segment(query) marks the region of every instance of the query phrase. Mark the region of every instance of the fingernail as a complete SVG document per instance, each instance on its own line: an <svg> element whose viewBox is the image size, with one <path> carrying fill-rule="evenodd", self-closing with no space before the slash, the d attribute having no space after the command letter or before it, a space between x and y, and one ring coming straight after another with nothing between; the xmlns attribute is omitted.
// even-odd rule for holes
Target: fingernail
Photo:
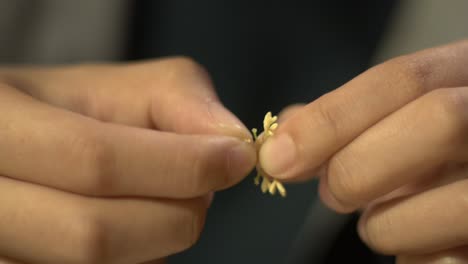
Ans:
<svg viewBox="0 0 468 264"><path fill-rule="evenodd" d="M296 146L294 142L289 134L280 134L280 135L269 138L262 146L259 154L260 164L263 170L269 175L273 177L281 179L288 178L288 171L292 168L297 156L297 151Z"/></svg>
<svg viewBox="0 0 468 264"><path fill-rule="evenodd" d="M228 135L233 136L239 138L243 140L250 139L251 137L249 130L245 126L238 118L224 107L221 103L214 101L210 101L208 104L208 110L214 121L218 127L222 130L226 131Z"/></svg>
<svg viewBox="0 0 468 264"><path fill-rule="evenodd" d="M252 170L256 163L256 155L254 147L250 144L242 142L236 146L231 149L228 155L228 167L229 173L231 178L238 179L239 180L245 176Z"/></svg>

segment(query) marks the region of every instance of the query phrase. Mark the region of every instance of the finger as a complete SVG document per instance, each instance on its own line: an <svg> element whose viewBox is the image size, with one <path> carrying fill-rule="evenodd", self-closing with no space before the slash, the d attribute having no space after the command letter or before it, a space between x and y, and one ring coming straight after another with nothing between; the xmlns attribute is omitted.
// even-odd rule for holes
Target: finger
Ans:
<svg viewBox="0 0 468 264"><path fill-rule="evenodd" d="M406 104L431 90L442 87L454 87L468 85L468 72L464 69L468 61L468 40L450 45L420 52L398 58L372 68L338 89L309 104L279 127L274 136L263 145L259 157L261 165L268 174L281 179L294 178L306 175L311 175L336 152L378 121Z"/></svg>
<svg viewBox="0 0 468 264"><path fill-rule="evenodd" d="M419 181L409 183L385 195L379 197L366 204L363 208L367 207L371 207L378 204L397 198L414 195L432 189L453 183L467 178L468 164L449 164L439 169L432 171L423 177L423 179ZM325 189L326 187L322 187Z"/></svg>
<svg viewBox="0 0 468 264"><path fill-rule="evenodd" d="M183 133L210 134L225 134L244 139L250 139L251 135L242 123L229 111L222 104L217 97L210 79L205 70L198 64L187 58L180 57L117 65L88 65L69 67L45 68L20 68L0 69L0 79L20 89L45 102L103 121L148 128L156 127L162 130Z"/></svg>
<svg viewBox="0 0 468 264"><path fill-rule="evenodd" d="M397 257L397 264L468 264L468 246L461 247L425 255L407 255Z"/></svg>
<svg viewBox="0 0 468 264"><path fill-rule="evenodd" d="M3 264L24 264L20 262L19 261L13 260L9 258L1 257L0 255L0 263Z"/></svg>
<svg viewBox="0 0 468 264"><path fill-rule="evenodd" d="M3 116L0 122L0 173L13 178L89 195L110 195L114 196L129 195L180 198L193 197L230 186L240 181L254 166L256 162L255 150L253 146L233 137L180 135L99 122L74 113L60 110L41 103L9 87L0 87L0 110Z"/></svg>
<svg viewBox="0 0 468 264"><path fill-rule="evenodd" d="M468 232L466 228L467 206L466 191L468 187L468 180L463 180L412 196L398 198L372 207L365 211L359 222L359 233L362 239L372 248L381 253L395 255L414 255L427 254L451 248L459 247L468 244Z"/></svg>
<svg viewBox="0 0 468 264"><path fill-rule="evenodd" d="M90 198L0 177L0 191L2 198L0 205L0 254L9 258L21 260L28 263L105 263L126 264L139 263L166 256L190 247L199 237L204 221L207 204L206 199L176 200L100 199Z"/></svg>
<svg viewBox="0 0 468 264"><path fill-rule="evenodd" d="M283 122L288 119L296 113L305 106L305 104L299 103L295 104L293 104L286 107L278 114L278 123Z"/></svg>
<svg viewBox="0 0 468 264"><path fill-rule="evenodd" d="M167 263L166 259L157 259L159 260L154 260L147 262L141 264L163 264Z"/></svg>
<svg viewBox="0 0 468 264"><path fill-rule="evenodd" d="M329 162L327 173L327 185L329 194L321 196L329 206L339 211L351 211L369 202L409 183L419 182L432 171L437 170L446 164L452 162L463 162L468 160L466 149L468 145L466 134L468 130L468 88L458 88L437 89L415 100L389 116L366 131L332 157Z"/></svg>
<svg viewBox="0 0 468 264"><path fill-rule="evenodd" d="M281 111L278 115L278 124L280 125L293 116L297 113L299 113L301 109L305 108L305 104L299 103L295 104L293 104L288 106ZM304 182L308 180L310 175L300 175L302 176L291 179L285 179L284 182L296 182L296 183L300 182Z"/></svg>

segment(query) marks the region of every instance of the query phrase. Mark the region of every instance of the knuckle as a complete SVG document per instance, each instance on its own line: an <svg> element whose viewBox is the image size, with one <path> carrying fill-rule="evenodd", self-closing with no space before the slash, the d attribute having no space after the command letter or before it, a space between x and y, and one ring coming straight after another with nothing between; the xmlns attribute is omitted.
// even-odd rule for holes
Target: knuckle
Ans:
<svg viewBox="0 0 468 264"><path fill-rule="evenodd" d="M324 125L328 129L328 133L334 138L340 138L340 131L342 131L341 127L344 119L343 113L340 107L336 105L327 103L322 103L328 100L316 100L317 107L317 111L315 113L317 114L317 118L308 118L309 122L314 122L309 125L314 130L316 126L316 122ZM326 95L321 99L325 99ZM307 122L305 125L307 126ZM309 131L311 130L306 130Z"/></svg>
<svg viewBox="0 0 468 264"><path fill-rule="evenodd" d="M356 174L352 172L350 168L342 161L342 158L335 156L330 160L328 170L329 187L330 191L334 197L343 207L348 208L352 208L360 204L360 200L356 197L359 197L361 193L361 181L357 180L355 176Z"/></svg>
<svg viewBox="0 0 468 264"><path fill-rule="evenodd" d="M185 161L184 161L188 166L185 171L191 172L191 174L184 183L184 189L187 194L191 196L198 196L213 190L218 187L227 185L229 181L228 173L229 173L225 155L224 153L220 153L219 149L215 149L202 143L191 150L183 149L179 155L180 157L184 157ZM187 158L187 153L190 153L191 158Z"/></svg>
<svg viewBox="0 0 468 264"><path fill-rule="evenodd" d="M390 218L387 213L383 213L375 216L370 216L370 218L366 220L364 227L366 235L366 239L365 243L374 250L383 254L395 254L398 250L397 246L394 242L392 234L392 222Z"/></svg>
<svg viewBox="0 0 468 264"><path fill-rule="evenodd" d="M408 88L418 91L420 91L416 94L424 94L430 86L429 84L431 76L434 71L434 67L430 60L427 59L418 55L411 54L399 57L389 61L385 66L392 69L386 72L393 75L397 78L404 81L408 84Z"/></svg>
<svg viewBox="0 0 468 264"><path fill-rule="evenodd" d="M444 131L446 134L443 139L449 141L445 143L459 147L459 144L467 140L466 134L468 131L468 90L463 88L448 88L446 89L437 89L428 94L431 112L431 116L436 117L438 122L444 126Z"/></svg>
<svg viewBox="0 0 468 264"><path fill-rule="evenodd" d="M455 190L453 193L455 194L454 201L454 205L459 208L458 212L460 212L461 216L462 217L466 217L465 216L468 211L468 195L466 191L467 189L468 191L468 180L464 179L466 180L461 180L457 185L458 190ZM467 232L464 238L466 242L467 238L468 240L468 234Z"/></svg>
<svg viewBox="0 0 468 264"><path fill-rule="evenodd" d="M203 193L206 188L207 190L206 172L205 168L208 167L203 163L205 163L203 158L199 157L195 159L194 159L190 165L191 167L189 171L192 171L193 173L189 179L186 183L186 188L187 192L193 194L197 195Z"/></svg>
<svg viewBox="0 0 468 264"><path fill-rule="evenodd" d="M455 207L459 208L462 215L465 216L468 211L468 194L467 196L466 191L468 188L468 182L465 180L462 185L463 186L463 190L456 195L455 196L453 203L454 202ZM465 234L463 238L466 242L466 239L468 239L468 234Z"/></svg>
<svg viewBox="0 0 468 264"><path fill-rule="evenodd" d="M199 239L202 232L205 219L205 211L199 208L190 212L189 212L181 217L182 227L184 227L178 237L178 244L176 250L181 251L185 250L191 247L196 244Z"/></svg>
<svg viewBox="0 0 468 264"><path fill-rule="evenodd" d="M0 92L2 92L6 90L11 90L11 88L7 83L6 81L3 81L1 75L0 77Z"/></svg>
<svg viewBox="0 0 468 264"><path fill-rule="evenodd" d="M170 59L171 63L175 66L176 69L183 70L187 70L191 71L192 70L196 70L200 68L202 68L201 65L196 62L193 58L185 56L178 56Z"/></svg>
<svg viewBox="0 0 468 264"><path fill-rule="evenodd" d="M75 216L72 225L72 233L70 236L70 240L73 245L70 258L74 260L73 263L86 263L91 264L98 263L103 264L108 263L112 263L109 252L109 235L106 231L105 225L98 215L90 210L83 210Z"/></svg>
<svg viewBox="0 0 468 264"><path fill-rule="evenodd" d="M176 87L180 89L193 87L193 82L196 81L202 84L203 87L208 88L210 97L213 90L213 88L211 84L211 80L207 71L203 66L191 58L182 56L168 59L165 66L166 72L165 76L168 84L167 86L172 88Z"/></svg>
<svg viewBox="0 0 468 264"><path fill-rule="evenodd" d="M82 175L79 175L82 180L82 184L81 188L86 194L95 195L106 195L112 188L113 182L112 177L114 169L114 157L112 149L108 142L105 139L99 132L92 132L88 129L87 131L80 133L73 138L73 147L82 161Z"/></svg>
<svg viewBox="0 0 468 264"><path fill-rule="evenodd" d="M183 192L190 196L195 195L195 196L201 194L205 188L206 182L204 178L205 177L204 164L204 160L201 155L195 154L193 158L187 158L187 154L194 150L185 151L181 149L178 152L178 156L177 160L184 160L184 162L180 164L185 164L182 170L190 173L189 177L185 177L185 180L180 182L180 187Z"/></svg>
<svg viewBox="0 0 468 264"><path fill-rule="evenodd" d="M178 76L178 77L182 76L193 75L193 74L197 75L203 73L205 70L202 66L193 59L189 57L181 56L180 57L176 57L169 59L168 64L169 64L167 69L174 75Z"/></svg>

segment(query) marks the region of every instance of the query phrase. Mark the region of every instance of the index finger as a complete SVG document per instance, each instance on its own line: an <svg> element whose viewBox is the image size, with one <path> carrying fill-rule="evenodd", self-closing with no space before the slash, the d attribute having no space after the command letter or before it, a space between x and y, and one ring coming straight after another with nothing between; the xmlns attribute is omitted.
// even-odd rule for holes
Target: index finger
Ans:
<svg viewBox="0 0 468 264"><path fill-rule="evenodd" d="M307 177L312 177L319 167L323 164L335 153L377 122L406 104L431 90L443 87L452 87L468 85L468 72L466 68L468 61L468 41L462 41L453 44L426 50L394 59L370 69L336 90L324 95L315 101L309 104L279 126L274 136L263 145L260 151L259 158L262 168L273 177L281 179L297 179Z"/></svg>
<svg viewBox="0 0 468 264"><path fill-rule="evenodd" d="M139 127L155 129L183 134L211 134L231 136L243 139L251 139L250 133L241 121L222 104L217 95L208 73L203 67L191 59L183 57L170 57L161 59L121 64L106 64L52 67L20 67L0 68L0 81L21 90L34 97L49 104L75 112L101 121Z"/></svg>

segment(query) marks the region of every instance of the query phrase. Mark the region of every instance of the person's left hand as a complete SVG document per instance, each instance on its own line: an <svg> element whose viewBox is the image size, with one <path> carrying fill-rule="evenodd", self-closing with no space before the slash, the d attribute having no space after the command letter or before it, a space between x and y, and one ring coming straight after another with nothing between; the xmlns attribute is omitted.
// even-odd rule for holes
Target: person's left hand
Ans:
<svg viewBox="0 0 468 264"><path fill-rule="evenodd" d="M468 257L468 111L468 40L397 58L372 68L338 89L305 106L291 108L284 114L276 133L261 148L259 157L262 168L271 176L286 181L294 181L307 179L318 173L320 177L320 196L327 205L338 212L346 213L365 208L358 227L361 238L372 248L379 252L398 256L399 263L438 263L449 260L453 263L468 263Z"/></svg>
<svg viewBox="0 0 468 264"><path fill-rule="evenodd" d="M141 62L47 67L39 65L32 67L0 67L0 263L100 263L160 263L166 257L187 249L197 242L205 224L205 219L215 191L226 189L240 182L256 164L256 153L250 133L240 120L221 103L206 71L190 58L174 57Z"/></svg>

